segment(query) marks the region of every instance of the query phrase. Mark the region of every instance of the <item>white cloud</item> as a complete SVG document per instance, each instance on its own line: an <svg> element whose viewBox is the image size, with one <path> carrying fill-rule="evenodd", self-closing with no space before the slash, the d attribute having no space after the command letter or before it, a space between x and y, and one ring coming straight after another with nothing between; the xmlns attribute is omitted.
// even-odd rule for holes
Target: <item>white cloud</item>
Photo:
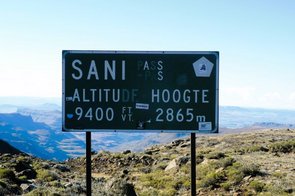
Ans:
<svg viewBox="0 0 295 196"><path fill-rule="evenodd" d="M269 93L262 94L262 96L258 98L260 99L256 100L261 103L268 104L266 105L270 104L283 102L282 101L282 97L280 93L276 92L267 92Z"/></svg>
<svg viewBox="0 0 295 196"><path fill-rule="evenodd" d="M285 109L295 109L295 92L286 93L286 92L275 91L271 91L271 92L263 90L248 86L243 86L241 87L232 87L228 88L220 89L220 105L228 105L248 107L272 108Z"/></svg>
<svg viewBox="0 0 295 196"><path fill-rule="evenodd" d="M255 93L255 88L247 86L242 86L244 87L232 87L220 89L220 104L223 105L238 105L245 106L251 104L253 100L253 96Z"/></svg>
<svg viewBox="0 0 295 196"><path fill-rule="evenodd" d="M295 92L291 92L289 96L289 101L294 103L295 105Z"/></svg>

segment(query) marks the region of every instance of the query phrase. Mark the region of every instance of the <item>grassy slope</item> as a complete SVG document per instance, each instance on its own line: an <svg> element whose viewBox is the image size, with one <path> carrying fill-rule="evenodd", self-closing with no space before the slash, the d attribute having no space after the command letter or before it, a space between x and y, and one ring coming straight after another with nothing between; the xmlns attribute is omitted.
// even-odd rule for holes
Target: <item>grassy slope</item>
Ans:
<svg viewBox="0 0 295 196"><path fill-rule="evenodd" d="M197 187L198 195L295 195L295 130L262 130L248 133L221 135L197 136ZM137 195L190 195L190 139L176 140L168 145L154 146L140 153L118 153L102 152L92 155L93 195L120 194L111 190L116 186L125 188L126 183L133 184ZM61 163L51 162L38 159L27 158L37 174L36 179L25 183L33 183L37 188L28 194L32 195L44 192L59 193L63 195L70 194L85 194L85 156ZM14 180L16 189L20 184L19 177L25 182L24 177L18 175L13 166L13 162L18 162L26 158L12 156L8 162L8 156L4 156L2 160L0 155L0 165L15 172L16 176ZM9 179L0 179L0 186L8 186ZM66 165L70 171L62 172L57 165ZM13 190L9 186L6 191Z"/></svg>

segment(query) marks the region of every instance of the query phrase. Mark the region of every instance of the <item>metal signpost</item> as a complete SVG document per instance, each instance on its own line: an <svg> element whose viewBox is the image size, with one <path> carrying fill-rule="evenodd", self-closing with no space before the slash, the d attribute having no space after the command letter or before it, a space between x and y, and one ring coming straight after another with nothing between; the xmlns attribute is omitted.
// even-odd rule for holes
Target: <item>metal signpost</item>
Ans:
<svg viewBox="0 0 295 196"><path fill-rule="evenodd" d="M62 53L63 62L63 120L62 125L64 131L82 131L87 133L88 142L92 131L111 132L115 131L130 132L174 132L191 133L192 142L195 142L195 133L218 133L218 74L219 52L183 52L171 51L167 52L153 51L89 51L69 50ZM192 149L192 173L195 172L195 149ZM195 184L195 175L192 174L192 183ZM192 184L192 193L196 188ZM191 148L195 148L195 144L191 144Z"/></svg>

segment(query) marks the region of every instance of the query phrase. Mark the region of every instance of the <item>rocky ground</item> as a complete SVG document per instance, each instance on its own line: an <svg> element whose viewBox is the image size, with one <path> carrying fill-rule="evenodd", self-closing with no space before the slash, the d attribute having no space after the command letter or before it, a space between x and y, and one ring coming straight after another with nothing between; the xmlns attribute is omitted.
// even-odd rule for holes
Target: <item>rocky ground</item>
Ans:
<svg viewBox="0 0 295 196"><path fill-rule="evenodd" d="M295 195L295 130L287 130L262 130L249 133L234 134L197 136L197 195ZM140 153L134 153L128 150L120 153L100 152L92 154L92 183L93 195L141 195L145 196L164 195L190 195L190 139L179 139L169 144L154 146ZM85 174L85 157L71 159L64 162L56 162L40 159L23 154L7 154L0 154L0 195L85 195L86 191Z"/></svg>

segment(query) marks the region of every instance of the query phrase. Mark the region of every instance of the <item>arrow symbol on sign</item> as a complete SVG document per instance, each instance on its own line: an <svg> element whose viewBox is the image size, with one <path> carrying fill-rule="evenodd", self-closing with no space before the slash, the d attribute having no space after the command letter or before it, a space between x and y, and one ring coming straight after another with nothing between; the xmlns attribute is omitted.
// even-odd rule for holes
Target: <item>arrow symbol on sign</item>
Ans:
<svg viewBox="0 0 295 196"><path fill-rule="evenodd" d="M73 97L66 97L66 101L73 101Z"/></svg>

